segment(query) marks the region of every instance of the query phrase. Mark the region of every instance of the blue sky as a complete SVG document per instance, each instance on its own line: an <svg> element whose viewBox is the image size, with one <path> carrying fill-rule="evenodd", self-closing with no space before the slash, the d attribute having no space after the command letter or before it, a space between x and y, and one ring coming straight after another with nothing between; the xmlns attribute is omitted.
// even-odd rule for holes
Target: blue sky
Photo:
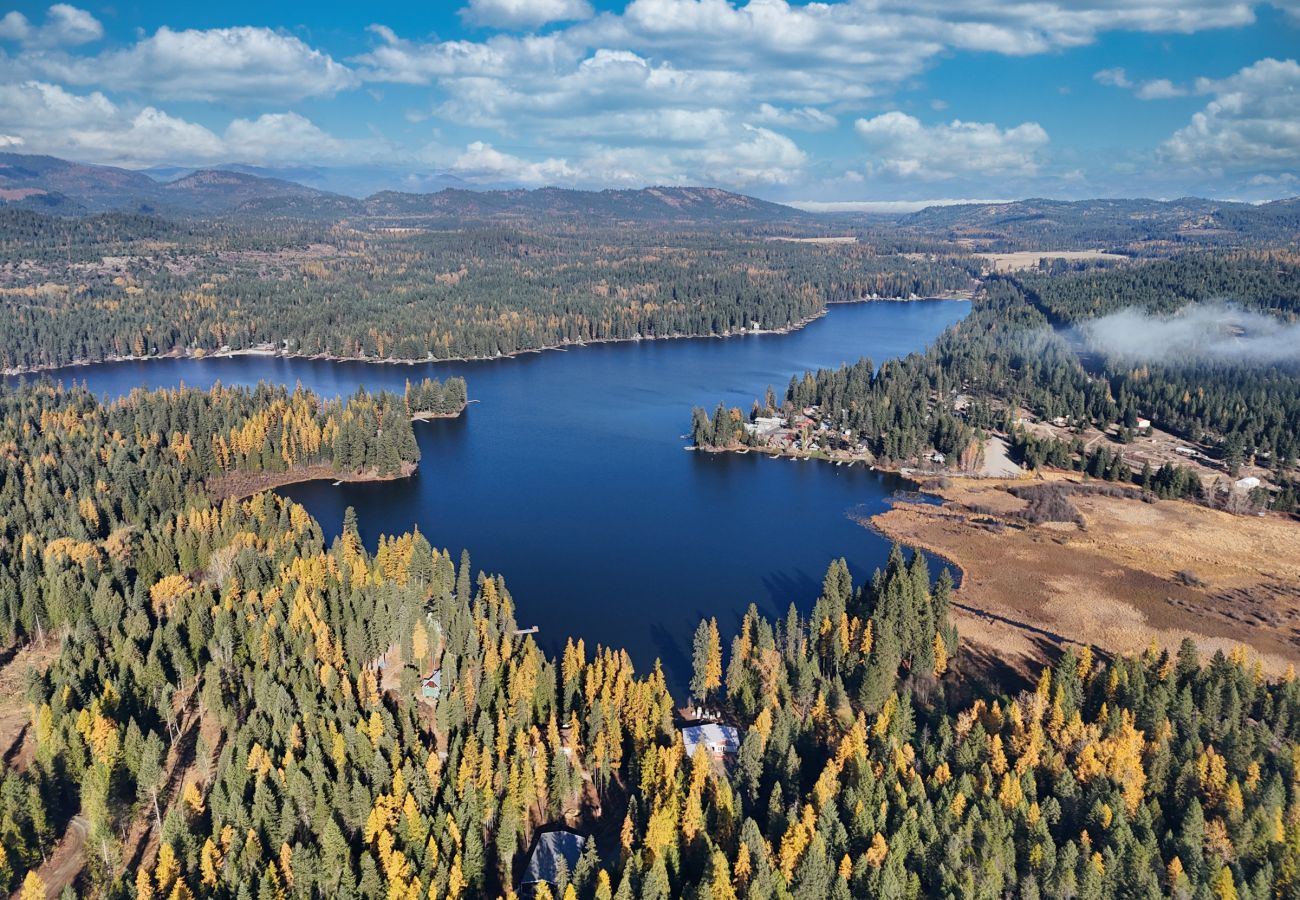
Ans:
<svg viewBox="0 0 1300 900"><path fill-rule="evenodd" d="M463 4L167 3L5 5L0 1L0 148L140 168L245 163L274 167L320 166L337 173L334 184L418 189L440 171L483 185L617 187L675 183L714 184L774 199L838 205L974 198L1198 195L1260 200L1300 193L1300 0L1261 4L1231 0L858 0L809 4L772 0L630 0L463 0Z"/></svg>

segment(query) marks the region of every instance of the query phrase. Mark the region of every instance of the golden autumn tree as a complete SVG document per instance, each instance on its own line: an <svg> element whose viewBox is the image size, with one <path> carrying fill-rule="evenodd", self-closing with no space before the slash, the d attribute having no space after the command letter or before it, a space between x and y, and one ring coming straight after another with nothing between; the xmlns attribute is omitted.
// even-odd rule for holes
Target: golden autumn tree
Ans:
<svg viewBox="0 0 1300 900"><path fill-rule="evenodd" d="M692 694L703 703L707 703L709 696L721 686L723 672L721 642L716 617L706 622L702 620L696 631L693 644L693 675L690 686Z"/></svg>

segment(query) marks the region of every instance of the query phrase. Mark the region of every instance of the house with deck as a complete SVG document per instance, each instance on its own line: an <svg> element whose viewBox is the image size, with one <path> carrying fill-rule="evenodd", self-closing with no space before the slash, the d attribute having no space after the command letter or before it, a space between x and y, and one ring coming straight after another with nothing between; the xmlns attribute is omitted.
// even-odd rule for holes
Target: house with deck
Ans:
<svg viewBox="0 0 1300 900"><path fill-rule="evenodd" d="M706 724L687 726L681 729L687 758L692 757L697 748L703 747L705 751L716 757L722 757L737 754L740 748L740 738L736 728L725 725L710 723Z"/></svg>

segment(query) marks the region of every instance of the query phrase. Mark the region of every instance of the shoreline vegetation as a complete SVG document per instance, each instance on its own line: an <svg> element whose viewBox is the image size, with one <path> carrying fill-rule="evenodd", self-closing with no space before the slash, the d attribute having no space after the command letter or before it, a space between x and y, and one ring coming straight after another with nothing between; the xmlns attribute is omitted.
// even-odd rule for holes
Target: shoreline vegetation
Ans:
<svg viewBox="0 0 1300 900"><path fill-rule="evenodd" d="M336 483L367 483L399 480L412 477L418 470L418 461L402 461L399 471L384 473L373 467L349 472L339 470L324 464L301 466L282 472L232 472L209 481L206 488L215 501L246 499L264 491L273 491L290 485L317 481L330 480ZM459 418L474 400L466 400L455 410L420 410L412 413L411 422L418 422Z"/></svg>
<svg viewBox="0 0 1300 900"><path fill-rule="evenodd" d="M531 354L558 352L595 345L638 343L650 341L705 339L729 339L738 337L792 334L826 316L832 306L877 302L915 302L931 300L967 302L973 299L974 291L956 290L911 297L865 297L849 300L828 300L822 310L778 328L759 328L707 333L674 333L662 335L640 335L623 338L599 338L569 341L489 355L412 358L357 356L289 351L269 344L239 349L207 351L201 348L173 349L154 354L109 356L101 359L81 359L59 364L9 367L0 370L0 377L19 377L39 375L61 370L133 362L216 359L255 356L293 360L414 366L450 363L471 363L507 360Z"/></svg>

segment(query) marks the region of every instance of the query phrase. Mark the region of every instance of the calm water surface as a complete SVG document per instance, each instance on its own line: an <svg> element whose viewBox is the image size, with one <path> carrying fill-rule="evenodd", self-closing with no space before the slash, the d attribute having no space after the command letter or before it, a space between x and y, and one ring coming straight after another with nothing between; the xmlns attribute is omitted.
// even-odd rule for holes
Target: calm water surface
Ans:
<svg viewBox="0 0 1300 900"><path fill-rule="evenodd" d="M310 509L330 537L338 532L347 505L357 508L362 535L372 547L380 533L401 533L416 525L437 547L470 551L475 568L504 574L514 596L520 626L539 625L541 644L554 651L570 633L595 643L626 647L643 671L659 656L675 689L689 679L691 634L701 617L716 615L724 634L734 630L751 601L770 615L783 615L791 602L810 607L829 560L844 555L859 579L886 560L888 542L849 519L851 513L881 511L900 482L864 468L729 454L717 456L685 451L691 406L715 407L720 400L745 409L772 383L780 396L792 374L869 357L878 362L921 349L967 312L969 304L944 300L905 303L879 302L833 307L828 315L794 334L598 345L497 361L399 366L252 357L108 364L62 370L53 376L86 382L97 394L120 395L135 387L296 382L324 395L349 394L358 387L401 389L406 379L464 375L474 402L460 419L415 424L423 457L416 477L400 482L335 486L326 481L293 486L282 492Z"/></svg>

